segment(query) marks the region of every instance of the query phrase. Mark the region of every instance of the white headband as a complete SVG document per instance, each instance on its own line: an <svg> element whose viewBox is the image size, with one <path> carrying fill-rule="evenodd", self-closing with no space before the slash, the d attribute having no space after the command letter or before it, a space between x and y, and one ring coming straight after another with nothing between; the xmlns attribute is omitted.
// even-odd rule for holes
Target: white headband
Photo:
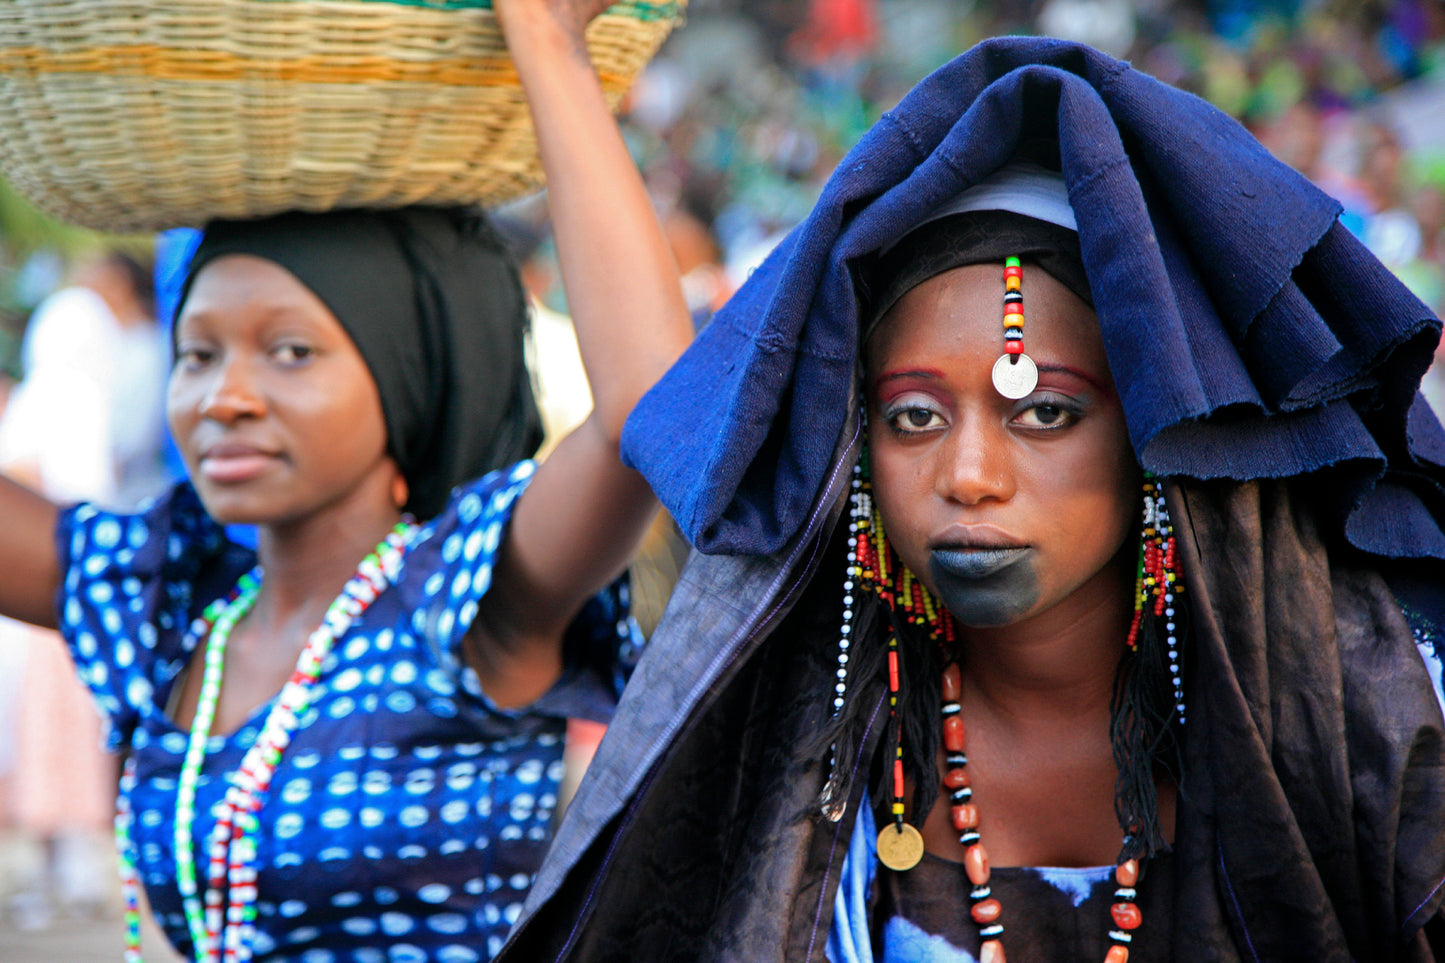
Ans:
<svg viewBox="0 0 1445 963"><path fill-rule="evenodd" d="M941 205L911 228L910 232L930 222L949 215L973 211L1006 211L1042 220L1077 232L1077 223L1068 199L1067 189L1061 174L1030 162L1011 162Z"/></svg>

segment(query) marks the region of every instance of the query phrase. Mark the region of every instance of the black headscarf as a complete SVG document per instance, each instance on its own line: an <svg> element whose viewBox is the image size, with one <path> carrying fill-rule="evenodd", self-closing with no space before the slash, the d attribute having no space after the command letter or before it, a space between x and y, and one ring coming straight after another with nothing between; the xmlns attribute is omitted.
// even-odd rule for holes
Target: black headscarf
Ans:
<svg viewBox="0 0 1445 963"><path fill-rule="evenodd" d="M327 305L356 344L378 387L388 435L388 449L410 485L408 510L425 519L439 512L454 486L534 454L542 438L541 422L524 356L527 308L517 269L504 244L481 212L469 208L411 208L395 210L349 210L320 213L293 212L256 220L211 222L191 263L178 300L178 314L196 274L211 261L226 254L247 254L270 260L292 273Z"/></svg>
<svg viewBox="0 0 1445 963"><path fill-rule="evenodd" d="M1038 265L1092 308L1093 300L1083 263L1077 232L1047 221L1006 210L980 210L949 215L923 223L871 264L857 266L864 344L876 323L907 291L937 275L959 267L983 263L1003 262L1006 257L1019 256L1023 262Z"/></svg>

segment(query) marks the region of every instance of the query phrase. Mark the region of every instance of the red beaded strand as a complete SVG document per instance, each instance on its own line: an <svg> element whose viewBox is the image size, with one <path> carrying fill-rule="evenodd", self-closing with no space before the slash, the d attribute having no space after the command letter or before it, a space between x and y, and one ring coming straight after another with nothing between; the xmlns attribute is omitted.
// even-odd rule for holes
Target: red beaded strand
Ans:
<svg viewBox="0 0 1445 963"><path fill-rule="evenodd" d="M1013 357L1012 362L1017 364L1017 357L1024 353L1023 334L1024 319L1023 312L1023 297L1021 292L1022 270L1019 257L1008 257L1005 262L1004 276L1005 282L1004 310L1005 352Z"/></svg>
<svg viewBox="0 0 1445 963"><path fill-rule="evenodd" d="M854 586L875 595L907 623L922 628L932 640L946 644L954 641L953 619L897 557L888 542L867 475L865 456L854 469L850 530L848 579L845 585L845 617L841 635L835 711L841 710L846 684L846 662L850 637ZM914 827L905 823L905 780L901 723L898 718L901 681L897 633L890 630L888 640L888 667L890 723L896 734L891 770L891 823L880 832L878 844L879 860L897 870L909 869L922 856L924 842ZM831 776L824 794L823 812L831 818L837 810L833 783L836 776Z"/></svg>
<svg viewBox="0 0 1445 963"><path fill-rule="evenodd" d="M1003 321L1004 331L1004 352L995 363L992 372L992 380L996 390L1006 398L1016 400L1026 397L1036 389L1038 381L1038 369L1032 359L1025 353L1023 336L1024 322L1022 285L1023 271L1020 260L1016 255L1005 258L1004 277L1005 288Z"/></svg>
<svg viewBox="0 0 1445 963"><path fill-rule="evenodd" d="M1143 484L1144 498L1144 516L1135 591L1135 605L1127 640L1130 650L1137 650L1138 635L1146 608L1150 608L1155 617L1165 616L1171 594L1179 593L1182 587L1178 584L1175 567L1176 553L1176 541L1158 486L1152 478L1147 478Z"/></svg>

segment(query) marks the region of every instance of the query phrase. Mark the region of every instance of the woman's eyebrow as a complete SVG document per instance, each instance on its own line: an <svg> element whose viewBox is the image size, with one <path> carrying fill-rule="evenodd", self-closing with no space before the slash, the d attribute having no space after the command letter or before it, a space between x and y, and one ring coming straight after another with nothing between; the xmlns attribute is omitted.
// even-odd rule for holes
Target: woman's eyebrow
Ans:
<svg viewBox="0 0 1445 963"><path fill-rule="evenodd" d="M906 368L880 373L874 380L872 386L876 389L886 382L913 377L918 377L938 380L944 377L943 372L937 369L929 368Z"/></svg>
<svg viewBox="0 0 1445 963"><path fill-rule="evenodd" d="M1092 375L1080 369L1064 364L1046 362L1036 364L1040 373L1061 373L1072 376L1086 383L1098 391L1112 398L1114 394L1113 390L1107 383Z"/></svg>

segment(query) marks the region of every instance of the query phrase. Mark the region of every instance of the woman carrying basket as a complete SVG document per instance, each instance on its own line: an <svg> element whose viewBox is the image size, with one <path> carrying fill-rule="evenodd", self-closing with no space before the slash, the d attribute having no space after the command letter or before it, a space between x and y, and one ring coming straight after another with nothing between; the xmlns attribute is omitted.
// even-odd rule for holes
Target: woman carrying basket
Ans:
<svg viewBox="0 0 1445 963"><path fill-rule="evenodd" d="M190 267L178 312L168 414L191 480L136 516L53 505L9 481L0 488L10 569L0 588L0 611L41 625L58 626L110 725L110 745L128 756L117 822L128 902L144 894L176 948L194 960L480 960L493 954L514 918L552 830L566 717L608 718L634 642L620 574L656 508L646 482L618 461L617 438L632 404L680 352L692 333L675 268L642 183L604 99L582 37L600 2L500 0L495 5L537 129L564 278L596 399L593 414L540 465L527 460L541 436L522 349L527 310L514 264L482 216L459 208L300 214L210 225ZM256 525L255 552L226 541L224 524ZM135 916L128 959L139 959Z"/></svg>
<svg viewBox="0 0 1445 963"><path fill-rule="evenodd" d="M812 214L754 274L630 417L623 446L698 547L560 829L501 960L972 963L1427 960L1445 958L1445 744L1440 707L1418 647L1445 618L1445 436L1415 390L1442 325L1337 222L1340 208L1214 108L1086 47L1037 37L989 40L925 78L839 165Z"/></svg>

